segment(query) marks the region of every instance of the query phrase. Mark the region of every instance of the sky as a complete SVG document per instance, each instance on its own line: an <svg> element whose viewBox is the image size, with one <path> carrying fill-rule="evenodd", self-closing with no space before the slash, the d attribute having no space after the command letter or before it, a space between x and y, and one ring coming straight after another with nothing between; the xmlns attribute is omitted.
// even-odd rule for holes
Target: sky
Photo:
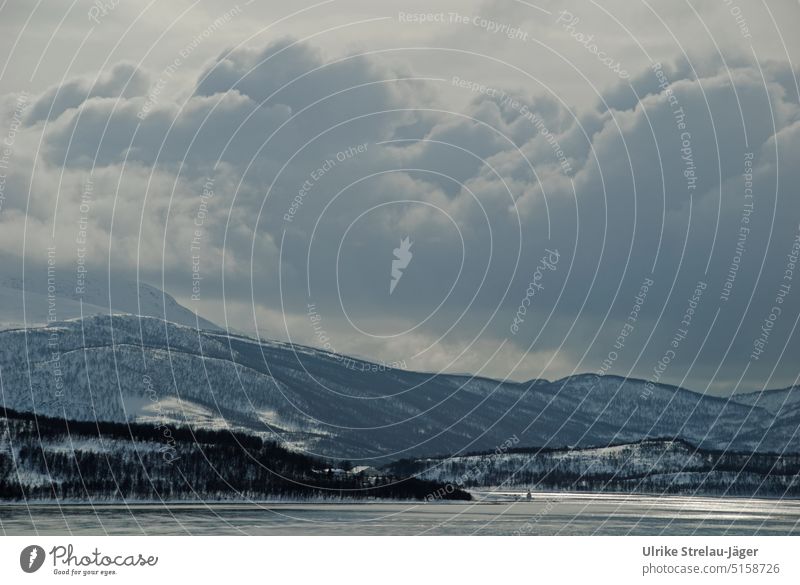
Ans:
<svg viewBox="0 0 800 585"><path fill-rule="evenodd" d="M80 278L138 280L160 287L198 313L233 331L320 347L414 370L468 372L503 379L559 378L581 372L635 376L720 395L793 385L798 376L800 297L800 115L798 75L800 6L796 1L638 1L316 2L87 2L6 0L0 6L0 245L4 275L42 274L50 261L67 288Z"/></svg>

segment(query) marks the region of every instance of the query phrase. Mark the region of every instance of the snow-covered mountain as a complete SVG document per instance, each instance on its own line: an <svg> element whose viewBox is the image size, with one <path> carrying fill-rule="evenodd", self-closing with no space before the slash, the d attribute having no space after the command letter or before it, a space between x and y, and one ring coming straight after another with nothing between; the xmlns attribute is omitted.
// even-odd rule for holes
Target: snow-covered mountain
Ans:
<svg viewBox="0 0 800 585"><path fill-rule="evenodd" d="M604 446L652 437L680 437L704 448L800 452L800 413L794 408L797 389L783 408L775 409L775 400L767 408L747 398L720 399L662 384L647 392L644 381L609 376L579 375L552 382L538 380L528 383L503 382L460 375L435 375L385 368L310 348L196 329L154 318L125 315L88 317L48 327L0 331L0 400L11 409L81 420L136 421L167 425L187 423L196 427L246 429L315 454L377 464L405 457L493 450L514 435L522 447Z"/></svg>
<svg viewBox="0 0 800 585"><path fill-rule="evenodd" d="M94 315L107 315L111 313L142 315L160 318L191 327L220 330L218 326L178 303L173 297L157 288L143 282L138 283L114 276L110 278L91 278L67 283L66 279L53 279L51 288L48 284L47 274L39 270L33 271L23 279L19 276L0 273L0 329L40 326L48 323L48 319L65 320Z"/></svg>

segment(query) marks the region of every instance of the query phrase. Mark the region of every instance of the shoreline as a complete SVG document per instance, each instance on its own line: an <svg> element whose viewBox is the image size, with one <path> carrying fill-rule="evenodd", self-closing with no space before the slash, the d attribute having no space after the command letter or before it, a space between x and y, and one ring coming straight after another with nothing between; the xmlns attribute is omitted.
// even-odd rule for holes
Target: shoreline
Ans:
<svg viewBox="0 0 800 585"><path fill-rule="evenodd" d="M407 504L413 506L448 505L488 505L522 503L540 503L547 500L560 499L565 501L590 499L601 500L636 499L644 498L661 500L667 502L692 500L700 502L726 502L726 501L800 504L800 498L773 496L751 497L733 494L729 495L697 494L668 494L621 492L559 491L532 491L532 500L526 500L527 489L516 490L502 489L503 490L482 489L469 491L473 500L438 500L430 502L423 500L381 499L350 499L344 498L288 500L284 499L266 500L108 500L101 501L65 500L0 501L0 508L42 508L77 507L85 508L186 507L254 507L284 505L362 505Z"/></svg>

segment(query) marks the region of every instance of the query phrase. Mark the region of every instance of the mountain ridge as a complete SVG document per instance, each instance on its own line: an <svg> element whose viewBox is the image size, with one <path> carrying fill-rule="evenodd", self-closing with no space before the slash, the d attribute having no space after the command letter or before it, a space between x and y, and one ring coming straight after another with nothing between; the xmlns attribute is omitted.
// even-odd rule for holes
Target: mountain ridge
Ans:
<svg viewBox="0 0 800 585"><path fill-rule="evenodd" d="M683 388L657 384L647 401L641 398L646 381L614 376L578 375L551 382L518 382L457 375L414 372L386 367L379 372L349 368L343 356L296 344L267 341L180 325L153 317L129 315L98 315L37 328L0 331L0 363L4 404L19 411L114 422L159 420L168 425L189 424L201 427L245 429L314 455L347 458L376 464L410 455L425 455L492 449L513 434L529 445L594 447L657 436L678 436L707 448L800 452L797 430L800 412L788 407L773 412L759 405L705 395ZM54 334L57 340L57 353L48 346ZM58 396L56 387L60 381L64 393Z"/></svg>

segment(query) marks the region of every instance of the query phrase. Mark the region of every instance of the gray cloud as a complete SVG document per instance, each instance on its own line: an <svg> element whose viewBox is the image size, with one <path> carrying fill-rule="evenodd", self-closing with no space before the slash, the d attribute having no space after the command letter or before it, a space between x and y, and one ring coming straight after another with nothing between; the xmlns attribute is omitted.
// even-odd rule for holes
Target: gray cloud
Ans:
<svg viewBox="0 0 800 585"><path fill-rule="evenodd" d="M100 75L94 79L86 78L74 79L60 86L49 89L37 99L35 103L31 105L26 121L31 124L45 120L52 120L57 118L69 109L76 108L91 98L129 98L143 95L149 86L149 81L146 75L132 64L121 63L114 66L109 73Z"/></svg>
<svg viewBox="0 0 800 585"><path fill-rule="evenodd" d="M631 42L618 39L607 22L596 38L630 60L630 84L598 71L592 56L548 22L486 2L478 9L540 32L598 86L573 101L573 73L531 45L525 47L551 71L547 85L479 62L471 72L453 55L451 68L431 74L424 59L326 50L323 44L286 39L224 51L194 72L195 83L158 98L142 115L157 73L122 63L102 77L82 76L40 93L27 113L30 124L17 138L0 238L3 247L21 255L24 219L28 256L38 254L53 230L64 264L73 263L81 196L90 175L95 191L90 216L92 270L135 271L190 303L193 239L199 238L203 277L201 300L192 302L203 314L241 330L318 345L306 311L313 302L337 350L433 370L443 368L522 379L598 370L613 348L644 280L655 281L627 345L617 349L612 372L647 377L670 346L699 280L707 286L685 339L679 345L664 380L724 392L735 385L781 284L800 217L800 205L787 186L797 184L799 115L796 72L769 47L763 60L732 49L724 61L704 42L667 52L668 33L640 6L625 19L640 19L654 55L665 60L660 79ZM789 384L797 373L784 357L800 350L792 330L800 305L791 295L764 354L750 366L745 384L755 385L775 372L771 385ZM543 284L515 335L509 328L547 249L561 253L557 269L544 271ZM755 205L742 255L736 256L745 204L743 170L751 152ZM413 240L414 258L389 296L392 251L405 236ZM514 51L479 30L471 31L481 48L505 56ZM452 77L475 81L497 91L492 95L456 86ZM675 25L698 26L684 11L661 15ZM210 179L213 193L200 226L201 194ZM729 298L721 298L733 261L739 265ZM740 33L733 29L718 38L727 47ZM39 139L44 154L30 175ZM10 100L4 100L3 121L11 116Z"/></svg>

